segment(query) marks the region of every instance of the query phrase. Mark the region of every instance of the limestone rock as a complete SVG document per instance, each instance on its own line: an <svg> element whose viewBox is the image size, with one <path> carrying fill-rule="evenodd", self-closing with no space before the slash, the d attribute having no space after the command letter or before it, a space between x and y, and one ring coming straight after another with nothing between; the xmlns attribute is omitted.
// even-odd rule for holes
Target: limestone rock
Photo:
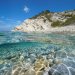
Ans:
<svg viewBox="0 0 75 75"><path fill-rule="evenodd" d="M64 12L58 12L60 13L56 12L51 12L47 10L45 11L44 11L41 13L31 18L24 20L24 22L18 26L17 26L11 31L16 31L29 32L48 32L46 33L51 32L58 32L67 31L71 31L69 32L75 31L75 25L74 21L71 22L69 24L65 22L69 19L72 18L70 21L73 19L74 20L75 20L75 19L71 17L75 16L75 11L67 11L66 14L64 10ZM55 21L56 24L53 25L57 27L54 27L52 25ZM57 26L56 25L57 23ZM67 24L69 25L66 25Z"/></svg>

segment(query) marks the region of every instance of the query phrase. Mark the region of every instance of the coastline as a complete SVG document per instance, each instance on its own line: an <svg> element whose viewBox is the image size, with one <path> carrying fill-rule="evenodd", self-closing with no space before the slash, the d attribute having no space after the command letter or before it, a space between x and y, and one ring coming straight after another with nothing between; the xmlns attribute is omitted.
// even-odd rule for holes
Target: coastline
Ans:
<svg viewBox="0 0 75 75"><path fill-rule="evenodd" d="M75 25L68 25L70 26L58 27L51 27L47 30L42 30L36 31L32 30L34 31L29 31L30 29L28 31L22 30L11 30L14 32L20 31L20 32L33 33L74 33L75 31Z"/></svg>

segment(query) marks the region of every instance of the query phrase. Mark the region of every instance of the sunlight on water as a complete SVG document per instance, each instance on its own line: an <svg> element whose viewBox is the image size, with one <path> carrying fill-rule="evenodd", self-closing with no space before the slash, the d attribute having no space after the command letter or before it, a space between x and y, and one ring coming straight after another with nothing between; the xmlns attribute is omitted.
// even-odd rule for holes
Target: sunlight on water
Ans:
<svg viewBox="0 0 75 75"><path fill-rule="evenodd" d="M53 33L48 34L34 33L28 33L30 34L19 32L3 32L1 36L0 34L0 75L74 75L75 73L75 34L65 34L67 33L63 34Z"/></svg>

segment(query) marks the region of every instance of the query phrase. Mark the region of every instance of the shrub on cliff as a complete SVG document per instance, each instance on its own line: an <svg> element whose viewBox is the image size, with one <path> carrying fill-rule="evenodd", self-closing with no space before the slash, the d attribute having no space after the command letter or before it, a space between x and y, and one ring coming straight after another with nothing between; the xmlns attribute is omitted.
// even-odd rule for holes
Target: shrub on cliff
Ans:
<svg viewBox="0 0 75 75"><path fill-rule="evenodd" d="M57 27L61 26L61 22L59 21L55 21L57 22L54 22L50 25L53 27Z"/></svg>
<svg viewBox="0 0 75 75"><path fill-rule="evenodd" d="M63 24L64 25L69 25L75 23L75 15L65 21Z"/></svg>

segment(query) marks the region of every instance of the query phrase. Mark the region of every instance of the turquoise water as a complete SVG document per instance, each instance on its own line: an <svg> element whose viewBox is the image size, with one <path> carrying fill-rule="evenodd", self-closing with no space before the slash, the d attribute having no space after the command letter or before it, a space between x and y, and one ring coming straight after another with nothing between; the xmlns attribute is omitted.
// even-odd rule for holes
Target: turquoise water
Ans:
<svg viewBox="0 0 75 75"><path fill-rule="evenodd" d="M53 59L53 61L57 59L61 59L63 64L66 64L68 68L69 65L67 64L71 64L70 66L73 70L73 72L68 74L67 72L67 74L64 72L63 71L63 75L75 75L75 69L74 69L75 67L72 66L73 65L75 66L75 61L74 63L75 59L75 34L70 33L66 34L68 33L62 34L54 33L46 34L42 33L44 34L38 33L31 33L15 32L2 32L1 31L2 35L0 35L0 75L15 75L16 74L12 74L12 69L14 65L21 61L21 59L20 61L20 57L23 56L24 59L22 61L29 62L32 64L35 63L36 59L38 59L40 57L44 56L48 59ZM52 49L55 53L54 57L50 58L49 57L48 55L52 52ZM52 74L55 75L59 75L56 71L56 74ZM60 75L61 75L62 75L60 70L59 69L60 73L59 71ZM6 67L4 70L3 67L6 66ZM9 70L10 72L9 74L8 74ZM31 55L32 53L32 57ZM72 61L72 65L71 63ZM54 64L56 64L55 62ZM11 71L10 70L11 67ZM57 69L56 67L55 69ZM7 68L7 72L6 70ZM62 64L61 65L62 67ZM53 66L52 67L53 69Z"/></svg>

